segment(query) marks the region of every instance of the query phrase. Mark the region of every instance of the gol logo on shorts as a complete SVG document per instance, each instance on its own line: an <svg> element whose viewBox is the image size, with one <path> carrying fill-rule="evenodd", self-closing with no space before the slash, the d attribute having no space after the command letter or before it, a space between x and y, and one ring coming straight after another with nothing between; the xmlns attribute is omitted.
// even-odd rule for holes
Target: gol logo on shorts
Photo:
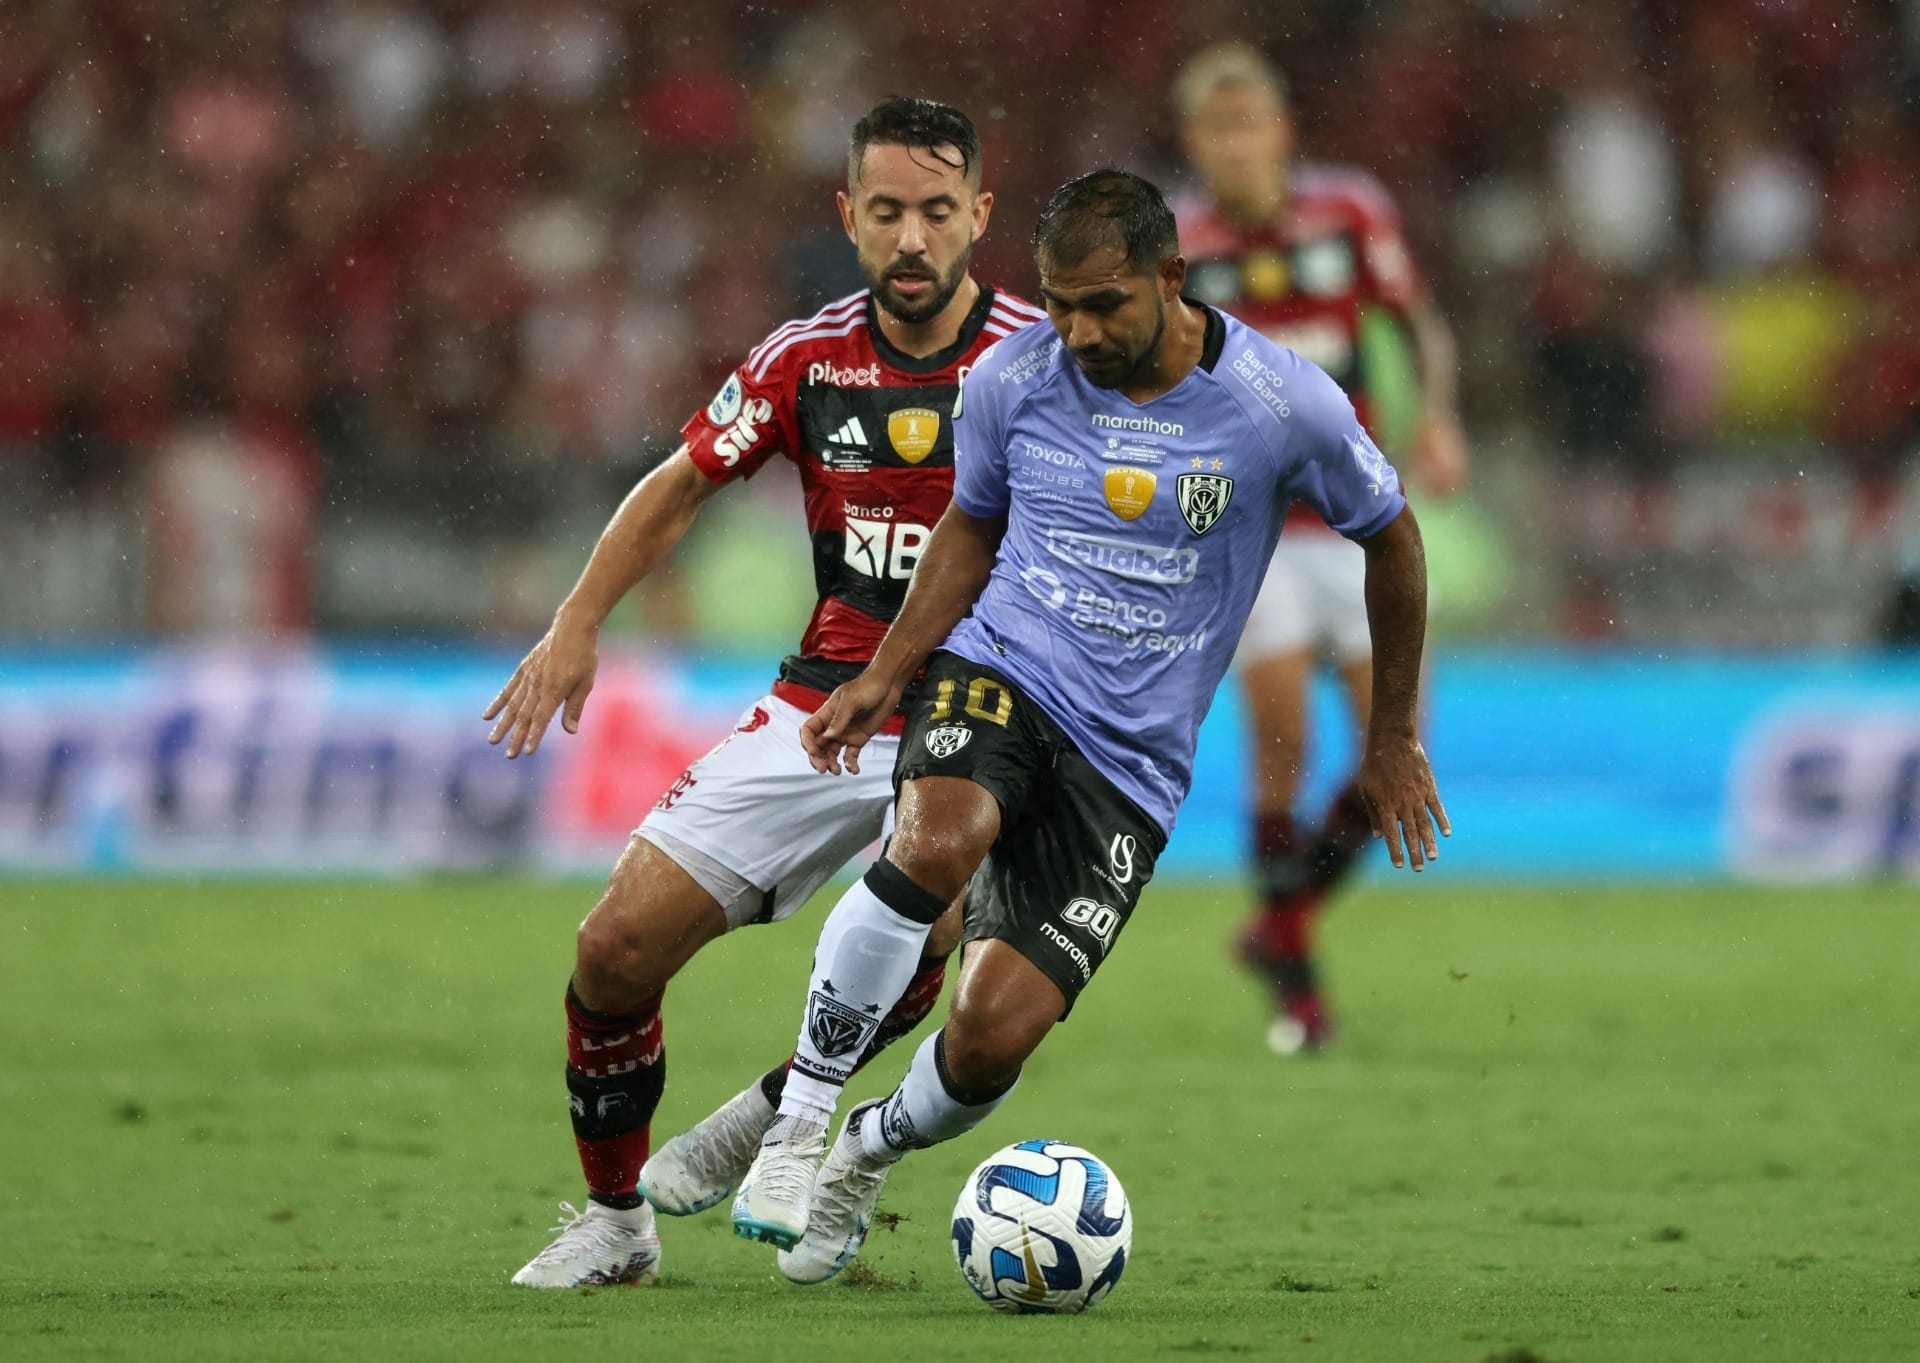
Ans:
<svg viewBox="0 0 1920 1363"><path fill-rule="evenodd" d="M889 440L897 453L910 464L918 464L931 453L938 439L941 421L939 413L928 408L907 408L889 414L887 428Z"/></svg>
<svg viewBox="0 0 1920 1363"><path fill-rule="evenodd" d="M1107 503L1116 515L1126 521L1135 520L1145 512L1154 494L1157 484L1157 477L1153 472L1135 468L1110 468L1105 472L1104 489Z"/></svg>
<svg viewBox="0 0 1920 1363"><path fill-rule="evenodd" d="M972 734L969 728L959 725L946 725L929 730L924 737L925 746L934 758L943 760L952 756L969 743Z"/></svg>

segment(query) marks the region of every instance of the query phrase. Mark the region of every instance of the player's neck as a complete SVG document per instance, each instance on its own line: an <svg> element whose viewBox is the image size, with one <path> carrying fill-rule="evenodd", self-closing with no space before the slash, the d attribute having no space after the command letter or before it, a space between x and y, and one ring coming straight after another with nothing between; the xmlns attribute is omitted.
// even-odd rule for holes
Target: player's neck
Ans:
<svg viewBox="0 0 1920 1363"><path fill-rule="evenodd" d="M882 333L894 348L919 360L953 345L958 338L961 326L980 297L980 285L968 274L950 301L938 314L921 322L908 322L895 317L882 307L873 308Z"/></svg>
<svg viewBox="0 0 1920 1363"><path fill-rule="evenodd" d="M1205 311L1177 299L1168 310L1165 328L1154 360L1140 375L1118 388L1122 395L1136 403L1148 402L1170 391L1186 378L1200 362L1205 349L1207 325Z"/></svg>

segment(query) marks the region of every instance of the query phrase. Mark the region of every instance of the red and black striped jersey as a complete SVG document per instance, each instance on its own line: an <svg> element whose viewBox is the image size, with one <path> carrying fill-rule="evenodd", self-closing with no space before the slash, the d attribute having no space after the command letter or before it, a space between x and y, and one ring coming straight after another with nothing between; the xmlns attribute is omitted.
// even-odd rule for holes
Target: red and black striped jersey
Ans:
<svg viewBox="0 0 1920 1363"><path fill-rule="evenodd" d="M1272 221L1249 228L1227 222L1204 196L1186 196L1175 204L1182 250L1189 263L1186 291L1202 301L1222 309L1324 369L1345 391L1362 423L1373 432L1374 408L1361 343L1361 319L1369 308L1380 307L1402 317L1428 294L1403 238L1397 211L1387 188L1365 171L1345 166L1301 165L1292 172L1286 203ZM1320 519L1302 508L1289 522L1289 528L1324 528Z"/></svg>
<svg viewBox="0 0 1920 1363"><path fill-rule="evenodd" d="M952 416L963 377L989 345L1046 315L1018 298L983 286L951 346L924 358L903 354L886 339L877 322L871 293L864 290L772 332L731 375L710 404L687 420L682 433L694 464L716 482L750 476L776 455L793 460L800 473L819 599L797 651L783 663L777 692L806 705L864 668L904 600L909 579L934 527L951 499L953 476Z"/></svg>
<svg viewBox="0 0 1920 1363"><path fill-rule="evenodd" d="M1354 168L1308 165L1293 172L1286 204L1272 221L1249 229L1226 222L1211 203L1200 197L1184 198L1175 205L1182 249L1190 264L1186 292L1231 314L1327 371L1355 404L1363 423L1369 420L1367 382L1360 355L1360 319L1366 309L1379 306L1402 316L1427 294L1407 249L1392 198L1376 178Z"/></svg>

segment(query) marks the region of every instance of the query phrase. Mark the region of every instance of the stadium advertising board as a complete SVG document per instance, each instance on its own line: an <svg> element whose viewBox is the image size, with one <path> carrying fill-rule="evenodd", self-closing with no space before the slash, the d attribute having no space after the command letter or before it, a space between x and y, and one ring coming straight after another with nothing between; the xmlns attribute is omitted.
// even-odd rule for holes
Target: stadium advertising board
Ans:
<svg viewBox="0 0 1920 1363"><path fill-rule="evenodd" d="M725 735L771 674L766 662L716 664L634 655L607 657L579 737L552 732L537 756L510 763L487 744L479 713L513 663L500 653L184 649L83 655L14 655L0 661L0 868L7 872L278 873L515 869L600 873L633 826L694 757ZM1433 872L1442 876L1551 880L1675 879L1729 875L1788 880L1920 874L1920 661L1670 660L1469 653L1438 661L1429 744L1457 832ZM1240 877L1246 821L1238 697L1225 687L1203 731L1194 790L1161 867L1176 876ZM1326 695L1307 799L1324 802L1352 750L1338 698Z"/></svg>

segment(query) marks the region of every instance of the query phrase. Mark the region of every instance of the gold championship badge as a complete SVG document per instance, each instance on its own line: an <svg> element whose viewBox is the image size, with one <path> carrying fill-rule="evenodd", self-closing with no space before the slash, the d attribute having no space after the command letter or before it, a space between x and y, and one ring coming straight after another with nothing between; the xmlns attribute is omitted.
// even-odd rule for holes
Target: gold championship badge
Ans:
<svg viewBox="0 0 1920 1363"><path fill-rule="evenodd" d="M895 411L889 415L887 428L889 440L900 457L911 464L918 464L932 452L940 433L941 417L935 410L924 408L911 408Z"/></svg>
<svg viewBox="0 0 1920 1363"><path fill-rule="evenodd" d="M1104 482L1105 498L1111 510L1123 520L1133 521L1145 512L1153 496L1157 485L1157 476L1151 471L1129 467L1117 467L1106 470Z"/></svg>

